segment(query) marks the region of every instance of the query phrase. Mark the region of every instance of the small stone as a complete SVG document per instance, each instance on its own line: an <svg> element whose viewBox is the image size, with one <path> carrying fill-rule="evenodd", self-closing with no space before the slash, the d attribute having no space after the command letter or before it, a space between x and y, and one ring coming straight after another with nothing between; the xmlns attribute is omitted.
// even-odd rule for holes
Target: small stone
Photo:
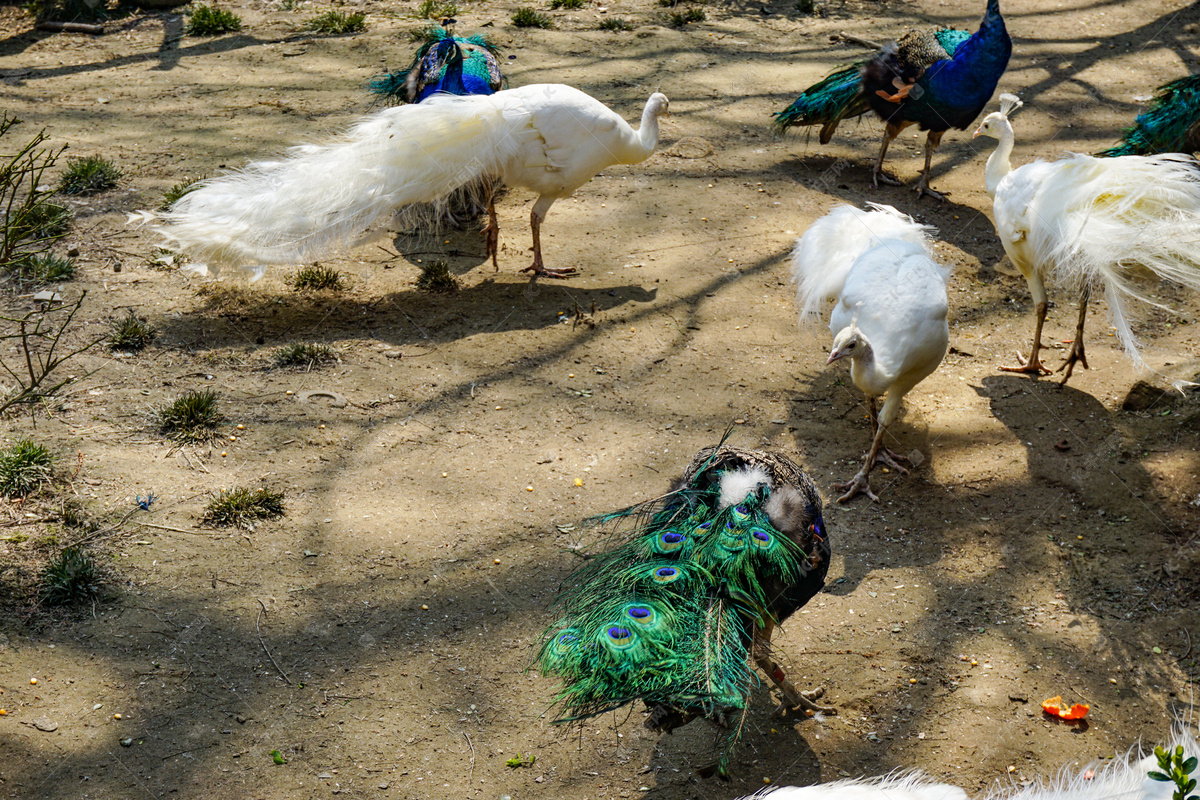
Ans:
<svg viewBox="0 0 1200 800"><path fill-rule="evenodd" d="M1122 410L1138 412L1150 410L1152 408L1159 410L1165 409L1173 398L1167 390L1155 386L1145 381L1138 380L1129 390L1122 404Z"/></svg>
<svg viewBox="0 0 1200 800"><path fill-rule="evenodd" d="M1010 694L1008 697L1011 702L1024 703L1028 703L1028 696L1023 694Z"/></svg>
<svg viewBox="0 0 1200 800"><path fill-rule="evenodd" d="M58 729L58 723L53 721L46 717L40 717L31 721L31 724L40 731L48 732L52 732Z"/></svg>
<svg viewBox="0 0 1200 800"><path fill-rule="evenodd" d="M124 737L119 740L120 745L123 747L130 747L133 743L133 739L130 737Z"/></svg>

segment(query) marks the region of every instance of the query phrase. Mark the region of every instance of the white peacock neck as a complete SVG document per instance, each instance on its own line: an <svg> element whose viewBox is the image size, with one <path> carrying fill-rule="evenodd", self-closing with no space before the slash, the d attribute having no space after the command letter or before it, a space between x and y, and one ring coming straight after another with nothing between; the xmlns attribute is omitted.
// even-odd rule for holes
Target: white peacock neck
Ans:
<svg viewBox="0 0 1200 800"><path fill-rule="evenodd" d="M624 156L622 163L638 163L649 157L656 148L659 137L659 117L664 111L665 99L656 93L649 98L643 112L640 126L628 151Z"/></svg>
<svg viewBox="0 0 1200 800"><path fill-rule="evenodd" d="M985 169L985 184L988 195L994 198L996 190L1001 180L1012 171L1012 167L1010 158L1015 142L1015 135L1011 124L1006 117L999 117L1001 129L997 137L998 141L997 147L989 157Z"/></svg>

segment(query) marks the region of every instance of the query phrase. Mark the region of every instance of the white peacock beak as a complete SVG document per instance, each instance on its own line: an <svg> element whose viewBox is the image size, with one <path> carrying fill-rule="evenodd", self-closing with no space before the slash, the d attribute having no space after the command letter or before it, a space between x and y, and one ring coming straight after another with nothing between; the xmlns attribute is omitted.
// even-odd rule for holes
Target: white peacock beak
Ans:
<svg viewBox="0 0 1200 800"><path fill-rule="evenodd" d="M843 353L839 350L835 349L830 353L826 363L826 367L843 357Z"/></svg>
<svg viewBox="0 0 1200 800"><path fill-rule="evenodd" d="M978 127L977 127L972 136L972 138L975 138L982 134L982 126Z"/></svg>

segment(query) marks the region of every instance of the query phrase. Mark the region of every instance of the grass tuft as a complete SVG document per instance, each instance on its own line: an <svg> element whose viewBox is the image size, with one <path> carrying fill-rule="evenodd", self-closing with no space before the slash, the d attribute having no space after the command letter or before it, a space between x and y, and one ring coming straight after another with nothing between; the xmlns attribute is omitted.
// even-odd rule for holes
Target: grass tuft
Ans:
<svg viewBox="0 0 1200 800"><path fill-rule="evenodd" d="M214 36L230 32L239 31L242 27L242 22L238 16L229 11L211 6L202 4L192 6L184 32L188 35L197 36Z"/></svg>
<svg viewBox="0 0 1200 800"><path fill-rule="evenodd" d="M422 265L421 272L417 280L418 289L429 292L449 294L457 292L460 287L457 279L449 271L448 264L444 261L439 260Z"/></svg>
<svg viewBox="0 0 1200 800"><path fill-rule="evenodd" d="M41 199L24 209L13 209L18 212L6 218L6 225L9 229L9 235L15 239L46 240L60 238L69 230L72 217L70 209L63 205Z"/></svg>
<svg viewBox="0 0 1200 800"><path fill-rule="evenodd" d="M689 8L681 12L671 12L668 16L668 21L672 27L681 28L690 23L703 21L707 18L704 9L694 8Z"/></svg>
<svg viewBox="0 0 1200 800"><path fill-rule="evenodd" d="M102 582L98 565L91 554L79 547L69 547L63 549L58 556L45 565L39 577L39 591L41 602L48 606L58 606L73 605L95 598L98 594Z"/></svg>
<svg viewBox="0 0 1200 800"><path fill-rule="evenodd" d="M171 403L159 409L157 414L161 432L174 440L181 442L202 442L210 440L216 435L216 427L224 420L217 407L218 397L214 391L189 391Z"/></svg>
<svg viewBox="0 0 1200 800"><path fill-rule="evenodd" d="M51 481L54 456L47 448L28 439L22 439L11 446L0 451L0 494L9 497L24 497Z"/></svg>
<svg viewBox="0 0 1200 800"><path fill-rule="evenodd" d="M357 12L349 13L335 10L331 10L305 21L304 29L323 34L343 34L359 32L365 30L365 14Z"/></svg>
<svg viewBox="0 0 1200 800"><path fill-rule="evenodd" d="M599 24L598 29L606 31L622 32L633 31L634 25L625 19L617 17L610 17L602 20Z"/></svg>
<svg viewBox="0 0 1200 800"><path fill-rule="evenodd" d="M512 21L515 26L521 28L535 28L548 29L553 27L553 22L549 17L537 11L531 7L520 7L514 13L512 17Z"/></svg>
<svg viewBox="0 0 1200 800"><path fill-rule="evenodd" d="M241 487L223 491L210 501L204 515L204 521L216 526L234 526L245 527L254 521L281 517L285 512L283 493L263 487L255 489L247 487Z"/></svg>
<svg viewBox="0 0 1200 800"><path fill-rule="evenodd" d="M99 155L79 158L68 158L66 164L66 169L61 180L59 191L73 195L93 195L114 188L122 176L122 171L111 162Z"/></svg>
<svg viewBox="0 0 1200 800"><path fill-rule="evenodd" d="M456 16L459 12L459 7L452 2L448 2L448 0L423 0L417 7L415 14L417 18L440 20L444 18Z"/></svg>
<svg viewBox="0 0 1200 800"><path fill-rule="evenodd" d="M297 343L274 350L273 361L275 368L298 368L311 369L337 361L337 356L329 345L321 343Z"/></svg>
<svg viewBox="0 0 1200 800"><path fill-rule="evenodd" d="M555 10L561 9L576 10L586 7L586 0L550 0L550 9Z"/></svg>
<svg viewBox="0 0 1200 800"><path fill-rule="evenodd" d="M344 280L340 272L330 267L319 265L313 265L299 269L290 279L290 285L296 291L318 291L323 290L340 291L345 288Z"/></svg>
<svg viewBox="0 0 1200 800"><path fill-rule="evenodd" d="M111 350L118 351L137 352L142 350L152 342L157 335L157 330L145 319L139 316L131 310L127 310L126 316L110 320L111 332L108 339L108 346Z"/></svg>
<svg viewBox="0 0 1200 800"><path fill-rule="evenodd" d="M167 210L176 202L183 197L199 187L206 178L202 177L195 179L186 179L175 184L165 191L162 199L159 205L159 210Z"/></svg>
<svg viewBox="0 0 1200 800"><path fill-rule="evenodd" d="M22 285L42 285L55 282L72 280L77 274L77 263L73 258L59 256L47 251L35 254L21 254L9 262L7 272L13 280Z"/></svg>

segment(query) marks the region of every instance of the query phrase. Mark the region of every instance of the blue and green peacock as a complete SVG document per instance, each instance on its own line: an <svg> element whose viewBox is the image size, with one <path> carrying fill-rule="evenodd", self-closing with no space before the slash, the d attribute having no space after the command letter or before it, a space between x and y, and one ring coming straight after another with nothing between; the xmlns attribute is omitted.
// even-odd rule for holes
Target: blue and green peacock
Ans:
<svg viewBox="0 0 1200 800"><path fill-rule="evenodd" d="M1103 157L1181 153L1190 154L1200 151L1200 74L1175 79L1159 87L1148 109L1137 117L1133 125L1125 131L1122 140L1116 145L1097 154Z"/></svg>
<svg viewBox="0 0 1200 800"><path fill-rule="evenodd" d="M369 84L370 91L395 104L418 103L437 93L447 93L457 95L490 95L503 88L504 81L497 57L500 50L481 34L464 37L453 36L452 28L453 20L445 20L441 26L431 25L423 34L426 39L407 68L376 77Z"/></svg>
<svg viewBox="0 0 1200 800"><path fill-rule="evenodd" d="M883 47L872 57L839 69L809 88L785 109L775 115L775 127L780 134L789 127L821 125L819 141L826 145L842 120L874 111L885 123L885 132L879 155L873 167L872 184L900 185L899 181L883 173L882 166L889 144L905 128L916 123L926 134L924 171L916 187L919 194L944 199L929 187L930 160L944 133L951 128L966 130L988 103L1006 69L1013 47L999 8L999 0L988 0L985 14L975 34L951 29L914 30Z"/></svg>
<svg viewBox="0 0 1200 800"><path fill-rule="evenodd" d="M721 736L720 757L701 773L727 776L732 748L742 731L750 693L759 682L752 663L762 670L783 695L783 707L834 713L834 709L816 704L824 691L799 692L772 659L770 641L774 629L822 589L832 550L822 518L822 500L812 481L790 459L773 453L729 447L723 443L699 452L674 490L663 497L591 520L612 537L610 549L595 555L568 579L558 599L562 617L546 631L537 662L543 673L560 676L563 685L556 699L563 711L559 723L585 719L642 699L649 709L645 727L664 733L702 716L729 730Z"/></svg>

